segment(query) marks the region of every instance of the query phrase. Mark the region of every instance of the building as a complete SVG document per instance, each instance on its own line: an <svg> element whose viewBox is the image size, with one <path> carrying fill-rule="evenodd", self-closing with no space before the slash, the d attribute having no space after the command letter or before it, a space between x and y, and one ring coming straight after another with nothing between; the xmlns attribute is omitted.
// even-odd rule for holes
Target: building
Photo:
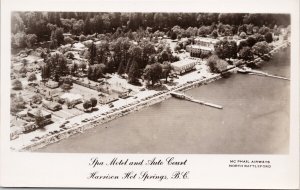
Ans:
<svg viewBox="0 0 300 190"><path fill-rule="evenodd" d="M85 53L83 52L87 49L89 49L85 47L85 45L79 42L78 43L74 43L71 47L71 50L74 51L81 53L79 54Z"/></svg>
<svg viewBox="0 0 300 190"><path fill-rule="evenodd" d="M192 70L195 69L195 65L197 64L197 60L189 59L185 59L172 63L172 67L173 66L175 72L180 75Z"/></svg>
<svg viewBox="0 0 300 190"><path fill-rule="evenodd" d="M205 55L208 55L214 51L214 47L217 42L219 41L218 39L206 38L200 38L200 37L195 39L195 43L194 45L190 45L186 46L186 51L190 53L192 57L201 57L201 53L205 58Z"/></svg>
<svg viewBox="0 0 300 190"><path fill-rule="evenodd" d="M213 52L214 50L214 45L218 42L220 41L218 39L208 38L199 37L194 40L196 46L197 45L204 47L208 47L212 49Z"/></svg>
<svg viewBox="0 0 300 190"><path fill-rule="evenodd" d="M59 103L53 102L49 102L51 101L47 102L46 101L43 103L43 107L44 107L52 111L57 111L61 109L62 109L62 107Z"/></svg>
<svg viewBox="0 0 300 190"><path fill-rule="evenodd" d="M63 33L63 36L66 37L72 37L72 34L70 33Z"/></svg>
<svg viewBox="0 0 300 190"><path fill-rule="evenodd" d="M29 111L28 110L27 115L34 118L38 116L41 116L46 119L50 119L51 117L51 113L41 109L40 111L41 115L38 115L38 110L36 109L34 109Z"/></svg>
<svg viewBox="0 0 300 190"><path fill-rule="evenodd" d="M47 87L52 89L57 88L58 88L59 84L59 83L55 81L50 80L44 84L46 85L44 86L48 86Z"/></svg>
<svg viewBox="0 0 300 190"><path fill-rule="evenodd" d="M65 100L65 101L69 101L71 104L75 105L83 102L82 97L80 94L65 93L61 96L59 97Z"/></svg>
<svg viewBox="0 0 300 190"><path fill-rule="evenodd" d="M215 50L209 47L197 45L188 45L190 46L186 46L187 53L188 52L190 52L191 57L201 57L201 54L206 55L207 55L213 52Z"/></svg>

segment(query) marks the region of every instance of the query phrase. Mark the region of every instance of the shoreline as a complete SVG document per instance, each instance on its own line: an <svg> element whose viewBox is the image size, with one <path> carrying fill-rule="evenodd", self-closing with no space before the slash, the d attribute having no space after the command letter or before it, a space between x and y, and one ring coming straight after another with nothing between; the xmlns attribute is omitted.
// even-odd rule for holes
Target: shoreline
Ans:
<svg viewBox="0 0 300 190"><path fill-rule="evenodd" d="M170 92L173 91L186 91L199 86L207 84L214 81L222 78L221 74L217 74L209 78L203 79L199 79L195 80L191 83L187 83L183 84L179 87L175 87L167 92L155 97L150 99L131 106L127 108L122 109L110 114L104 116L97 119L78 126L73 128L71 128L59 133L45 138L26 146L22 147L19 151L32 151L37 150L50 144L58 142L69 137L77 134L82 133L86 130L96 127L100 127L99 125L109 122L120 117L122 117L134 112L138 111L142 109L163 101L171 97Z"/></svg>
<svg viewBox="0 0 300 190"><path fill-rule="evenodd" d="M170 92L175 91L186 91L201 86L222 78L224 77L220 74L215 74L212 76L207 78L201 79L197 79L193 80L172 88L162 94L153 96L149 99L143 100L130 106L105 115L93 120L78 126L72 127L53 135L48 136L24 146L19 149L11 149L14 151L32 151L37 150L46 146L60 141L69 137L77 134L82 133L87 130L96 127L101 127L100 125L106 123L123 116L127 115L131 113L161 102L171 97ZM272 56L280 50L288 47L288 42L286 41L276 47L270 52ZM238 67L234 67L227 71L228 72L236 71L234 70ZM262 58L257 58L260 59Z"/></svg>

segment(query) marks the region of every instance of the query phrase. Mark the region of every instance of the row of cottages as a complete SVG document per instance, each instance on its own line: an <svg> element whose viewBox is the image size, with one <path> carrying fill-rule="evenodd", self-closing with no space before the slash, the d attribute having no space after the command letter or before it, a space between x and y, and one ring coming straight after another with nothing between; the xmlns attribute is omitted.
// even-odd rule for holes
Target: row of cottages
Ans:
<svg viewBox="0 0 300 190"><path fill-rule="evenodd" d="M212 53L214 51L214 47L217 42L219 41L218 39L206 38L199 37L194 40L194 45L190 45L186 46L186 51L191 53L191 55L196 54L194 55L198 55L202 53Z"/></svg>
<svg viewBox="0 0 300 190"><path fill-rule="evenodd" d="M194 69L195 69L195 67L198 62L198 60L190 59L185 59L175 62L173 62L172 65L174 69L174 72L177 74L181 75Z"/></svg>

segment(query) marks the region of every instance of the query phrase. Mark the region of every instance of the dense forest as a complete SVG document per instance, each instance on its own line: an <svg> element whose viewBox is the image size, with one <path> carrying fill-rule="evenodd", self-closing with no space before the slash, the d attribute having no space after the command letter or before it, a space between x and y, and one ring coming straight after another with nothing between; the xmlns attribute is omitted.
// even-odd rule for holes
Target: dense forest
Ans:
<svg viewBox="0 0 300 190"><path fill-rule="evenodd" d="M193 37L198 36L216 38L220 36L232 36L237 35L244 40L237 46L236 42L223 40L216 44L216 50L215 54L221 59L230 58L236 58L238 52L241 59L252 60L254 53L258 55L268 53L262 50L268 49L268 43L272 42L272 33L279 34L281 28L290 25L290 16L286 14L255 14L209 13L95 13L91 12L87 13L75 12L13 12L11 18L12 48L19 49L36 47L40 47L39 43L49 42L49 46L45 50L41 50L46 65L42 67L42 78L52 78L57 81L60 77L69 74L75 75L85 70L86 65L82 63L67 66L67 59L73 59L74 55L61 47L61 45L68 44L72 44L76 41L83 42L96 39L102 41L96 45L94 43L88 44L84 44L89 48L81 56L88 60L89 66L87 71L88 79L96 81L106 73L128 74L128 81L133 84L139 83L138 80L142 75L147 79L155 83L159 77L167 77L171 69L169 64L180 59L176 56L167 44L157 38L167 36L173 39L179 39L187 36L188 41L178 43L175 49L185 49L185 46L193 43ZM49 48L58 50L63 54L49 55ZM211 62L217 62L217 58L212 57ZM63 33L69 33L71 36L64 36Z"/></svg>
<svg viewBox="0 0 300 190"><path fill-rule="evenodd" d="M53 29L53 25L63 29L63 32L69 32L76 35L84 34L86 35L96 33L102 34L111 33L117 33L141 30L146 30L151 33L159 31L167 33L175 26L179 26L181 28L186 30L195 27L199 28L204 26L213 28L217 28L221 31L224 30L228 33L236 34L239 26L245 25L251 25L259 27L264 26L271 28L275 26L286 26L290 24L290 16L287 14L266 14L222 13L117 13L72 12L13 12L11 18L11 32L15 35L21 32L28 34L30 34L28 42L33 36L31 35L35 34L38 41L50 40L51 33Z"/></svg>

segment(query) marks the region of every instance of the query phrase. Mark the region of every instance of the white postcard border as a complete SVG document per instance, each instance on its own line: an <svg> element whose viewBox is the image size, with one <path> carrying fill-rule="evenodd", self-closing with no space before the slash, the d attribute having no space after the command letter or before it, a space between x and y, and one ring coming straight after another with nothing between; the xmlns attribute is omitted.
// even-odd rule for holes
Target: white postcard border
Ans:
<svg viewBox="0 0 300 190"><path fill-rule="evenodd" d="M0 180L2 186L29 187L119 187L133 188L139 187L148 188L152 187L169 188L255 188L281 189L299 188L299 3L295 0L286 1L280 0L262 0L258 1L242 0L207 0L189 1L167 0L162 1L154 0L113 0L109 1L83 0L70 1L66 0L45 0L41 1L35 0L6 0L2 2L1 15L1 139ZM14 10L23 11L27 10L44 11L91 11L112 12L116 11L127 12L235 12L291 13L291 39L291 88L290 153L286 155L236 155L196 154L190 155L178 154L174 155L152 154L65 154L43 153L15 152L10 151L9 129L10 77L10 12ZM190 171L189 179L185 180L148 181L134 180L87 180L88 174L94 170L88 165L91 158L96 157L105 162L110 162L114 157L135 160L158 158L164 159L173 155L178 160L188 159L187 166L144 166L140 167L118 166L105 166L97 168L105 173L120 173L133 170L142 171L149 171L155 173L168 173L176 171ZM272 169L260 169L228 168L229 161L238 159L245 160L271 160Z"/></svg>

